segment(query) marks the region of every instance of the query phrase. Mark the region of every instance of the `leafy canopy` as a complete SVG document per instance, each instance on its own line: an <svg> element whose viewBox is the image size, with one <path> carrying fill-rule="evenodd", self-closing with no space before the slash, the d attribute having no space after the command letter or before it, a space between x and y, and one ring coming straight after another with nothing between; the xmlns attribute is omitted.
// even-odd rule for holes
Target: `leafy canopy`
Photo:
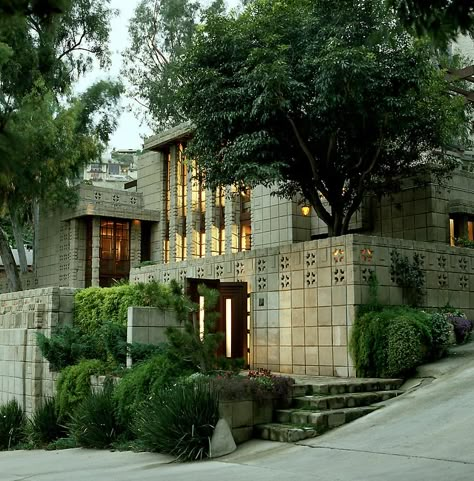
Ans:
<svg viewBox="0 0 474 481"><path fill-rule="evenodd" d="M435 63L430 45L407 34L387 9L382 0L343 0L336 4L329 0L290 0L283 2L256 0L248 3L243 13L209 13L197 33L180 66L179 107L197 128L188 153L196 158L210 187L227 184L276 186L277 194L289 197L300 195L310 202L318 215L328 226L330 236L347 232L351 217L359 207L365 194L380 194L397 190L403 177L417 173L449 171L454 165L444 154L447 147L456 144L467 132L464 104L447 93L444 74Z"/></svg>

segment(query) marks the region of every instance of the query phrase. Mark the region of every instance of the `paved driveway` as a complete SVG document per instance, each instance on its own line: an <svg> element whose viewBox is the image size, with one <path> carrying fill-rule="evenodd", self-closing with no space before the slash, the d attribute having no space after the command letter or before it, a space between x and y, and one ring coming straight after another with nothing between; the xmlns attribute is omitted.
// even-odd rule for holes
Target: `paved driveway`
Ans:
<svg viewBox="0 0 474 481"><path fill-rule="evenodd" d="M382 409L322 437L291 445L262 441L252 441L243 445L235 453L219 460L187 464L174 464L165 456L146 453L118 453L76 449L56 452L32 451L0 452L0 481L142 481L155 480L192 481L210 480L223 481L320 481L396 481L474 481L474 362L463 369L445 376L429 385L395 400Z"/></svg>

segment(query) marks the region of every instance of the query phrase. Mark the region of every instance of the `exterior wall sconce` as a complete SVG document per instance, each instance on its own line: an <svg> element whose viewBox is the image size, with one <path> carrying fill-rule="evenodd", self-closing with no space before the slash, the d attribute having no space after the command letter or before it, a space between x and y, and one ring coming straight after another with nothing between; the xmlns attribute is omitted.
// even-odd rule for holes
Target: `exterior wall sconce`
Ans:
<svg viewBox="0 0 474 481"><path fill-rule="evenodd" d="M302 215L306 217L310 215L311 211L311 207L308 205L304 205L301 207L301 211Z"/></svg>

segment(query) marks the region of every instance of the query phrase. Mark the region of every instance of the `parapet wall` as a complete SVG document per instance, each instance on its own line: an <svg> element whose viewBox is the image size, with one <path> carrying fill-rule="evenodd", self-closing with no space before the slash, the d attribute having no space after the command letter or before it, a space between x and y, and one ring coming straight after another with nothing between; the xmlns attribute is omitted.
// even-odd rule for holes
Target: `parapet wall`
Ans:
<svg viewBox="0 0 474 481"><path fill-rule="evenodd" d="M74 289L54 287L16 292L0 295L0 404L16 398L29 415L32 412L44 396L51 396L54 390L53 379L55 374L50 371L48 362L43 359L37 344L37 333L42 333L49 336L52 328L72 322L73 303Z"/></svg>

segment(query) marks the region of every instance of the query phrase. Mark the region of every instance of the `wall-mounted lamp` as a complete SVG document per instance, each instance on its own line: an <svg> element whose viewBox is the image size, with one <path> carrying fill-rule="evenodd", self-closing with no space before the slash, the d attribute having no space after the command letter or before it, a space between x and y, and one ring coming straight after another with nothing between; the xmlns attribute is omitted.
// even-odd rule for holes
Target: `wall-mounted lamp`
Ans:
<svg viewBox="0 0 474 481"><path fill-rule="evenodd" d="M308 205L304 205L301 207L301 211L302 215L306 217L310 215L311 211L311 207Z"/></svg>

